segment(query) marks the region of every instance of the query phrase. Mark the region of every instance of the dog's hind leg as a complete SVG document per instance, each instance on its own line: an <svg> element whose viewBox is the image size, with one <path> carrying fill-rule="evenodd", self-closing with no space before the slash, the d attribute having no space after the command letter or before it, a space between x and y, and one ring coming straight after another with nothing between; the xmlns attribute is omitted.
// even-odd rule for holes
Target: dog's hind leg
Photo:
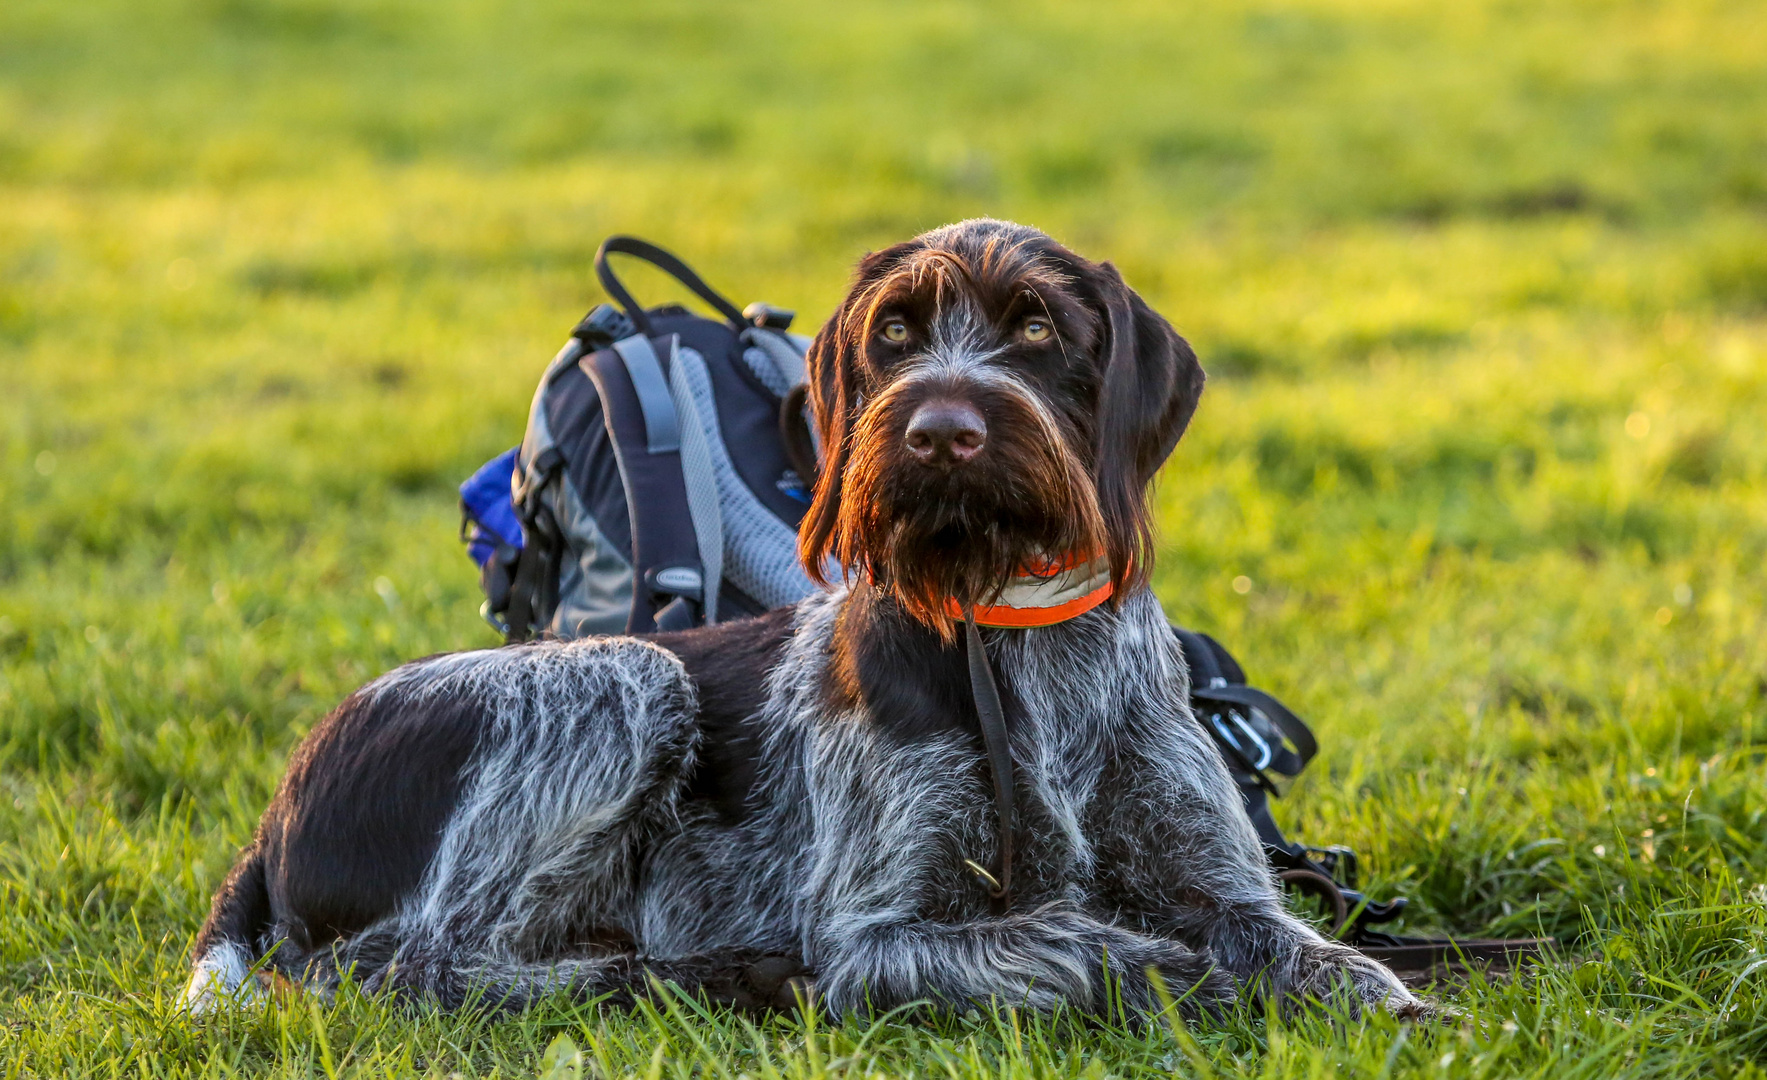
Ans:
<svg viewBox="0 0 1767 1080"><path fill-rule="evenodd" d="M486 714L482 737L463 771L460 797L417 888L385 919L337 944L310 972L289 972L313 984L335 984L347 971L363 987L402 986L452 1004L477 986L520 1002L555 987L582 985L592 995L630 981L619 959L594 956L610 939L636 949L638 862L658 838L678 828L679 795L693 760L697 736L693 688L675 658L660 649L631 640L612 639L561 646L530 647L451 657L415 667L383 692L474 698Z"/></svg>
<svg viewBox="0 0 1767 1080"><path fill-rule="evenodd" d="M634 917L638 858L655 839L679 827L678 799L697 744L694 691L676 659L659 649L631 641L608 641L596 646L572 646L558 653L597 651L570 663L535 664L504 699L505 710L469 766L467 784L418 893L400 914L406 940L415 944L447 943L442 952L490 953L524 959L568 955L596 931L638 932Z"/></svg>
<svg viewBox="0 0 1767 1080"><path fill-rule="evenodd" d="M372 929L318 959L304 972L307 982L328 993L348 978L368 993L389 992L451 1009L472 1006L496 1012L516 1012L548 997L581 1002L599 1000L620 1008L656 994L666 984L691 995L703 995L712 1002L750 1010L785 1009L795 1004L792 979L808 973L790 958L737 949L664 960L611 949L597 956L584 951L572 957L526 960L493 950L469 951L437 941L399 943L391 927Z"/></svg>

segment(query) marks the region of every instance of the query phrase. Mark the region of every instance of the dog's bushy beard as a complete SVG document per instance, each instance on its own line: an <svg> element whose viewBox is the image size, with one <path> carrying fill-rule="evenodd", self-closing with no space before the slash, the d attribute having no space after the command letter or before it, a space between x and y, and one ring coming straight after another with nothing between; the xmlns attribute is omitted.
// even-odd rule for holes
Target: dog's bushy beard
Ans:
<svg viewBox="0 0 1767 1080"><path fill-rule="evenodd" d="M895 600L907 614L954 642L957 628L946 607L951 598L963 608L992 601L1013 576L1054 556L1105 552L1105 527L1088 465L1072 448L1070 436L1022 393L1006 389L965 392L987 419L988 435L983 451L972 461L947 469L920 464L905 449L904 435L911 413L928 394L900 388L886 391L866 406L854 427L833 551L845 568Z"/></svg>

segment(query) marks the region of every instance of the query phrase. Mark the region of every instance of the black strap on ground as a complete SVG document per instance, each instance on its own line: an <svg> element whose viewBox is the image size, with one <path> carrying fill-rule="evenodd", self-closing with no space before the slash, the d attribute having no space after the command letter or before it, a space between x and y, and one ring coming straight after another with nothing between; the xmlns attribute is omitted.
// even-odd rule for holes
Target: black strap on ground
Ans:
<svg viewBox="0 0 1767 1080"><path fill-rule="evenodd" d="M1013 767L1009 738L997 685L971 608L965 607L966 648L972 693L992 775L998 824L999 862L989 887L995 914L1003 914L1010 908L1015 812Z"/></svg>
<svg viewBox="0 0 1767 1080"><path fill-rule="evenodd" d="M1385 905L1371 904L1362 894L1343 887L1316 864L1303 860L1298 866L1280 871L1277 875L1284 885L1319 900L1331 922L1330 933L1399 973L1409 976L1442 975L1473 964L1510 966L1557 951L1557 940L1551 937L1499 938L1444 937L1434 938L1393 935L1369 928L1368 910L1403 903L1399 900ZM1398 914L1380 914L1379 922Z"/></svg>
<svg viewBox="0 0 1767 1080"><path fill-rule="evenodd" d="M1360 951L1402 974L1440 974L1475 964L1513 967L1523 961L1540 958L1557 952L1558 944L1553 937L1488 939L1482 938L1425 938L1400 936L1362 929L1351 941Z"/></svg>
<svg viewBox="0 0 1767 1080"><path fill-rule="evenodd" d="M749 325L742 312L732 303L703 281L688 265L671 253L650 243L630 236L617 235L607 238L596 252L594 266L599 280L604 289L624 310L639 330L649 337L652 333L648 314L613 273L608 261L609 254L623 254L642 259L669 274L711 306L735 328Z"/></svg>

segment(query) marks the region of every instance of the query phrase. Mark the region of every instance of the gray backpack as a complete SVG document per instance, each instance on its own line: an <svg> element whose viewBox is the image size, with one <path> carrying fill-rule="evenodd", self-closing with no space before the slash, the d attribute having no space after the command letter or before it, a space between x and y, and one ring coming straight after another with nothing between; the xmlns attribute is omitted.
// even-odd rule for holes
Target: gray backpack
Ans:
<svg viewBox="0 0 1767 1080"><path fill-rule="evenodd" d="M595 258L596 274L615 304L601 304L580 322L539 381L522 445L491 461L462 486L463 534L481 568L485 617L513 641L544 634L560 638L687 627L752 614L797 600L813 589L797 560L796 528L808 506L816 453L804 412L804 359L809 340L787 332L793 313L759 303L740 311L673 255L641 240L617 236L604 241ZM719 318L699 316L678 305L645 308L636 302L607 264L610 253L639 257L670 274L710 305Z"/></svg>

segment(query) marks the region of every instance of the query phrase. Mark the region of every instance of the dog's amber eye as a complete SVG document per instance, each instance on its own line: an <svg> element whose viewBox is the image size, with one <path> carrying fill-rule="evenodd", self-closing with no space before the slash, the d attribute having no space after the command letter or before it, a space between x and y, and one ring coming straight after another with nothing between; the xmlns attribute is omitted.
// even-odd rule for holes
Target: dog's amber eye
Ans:
<svg viewBox="0 0 1767 1080"><path fill-rule="evenodd" d="M1022 332L1026 341L1034 343L1041 342L1049 338L1052 332L1052 327L1048 321L1041 319L1030 319L1024 323Z"/></svg>
<svg viewBox="0 0 1767 1080"><path fill-rule="evenodd" d="M881 335L885 340L893 344L900 344L906 341L909 335L907 325L899 320L889 320L882 328Z"/></svg>

